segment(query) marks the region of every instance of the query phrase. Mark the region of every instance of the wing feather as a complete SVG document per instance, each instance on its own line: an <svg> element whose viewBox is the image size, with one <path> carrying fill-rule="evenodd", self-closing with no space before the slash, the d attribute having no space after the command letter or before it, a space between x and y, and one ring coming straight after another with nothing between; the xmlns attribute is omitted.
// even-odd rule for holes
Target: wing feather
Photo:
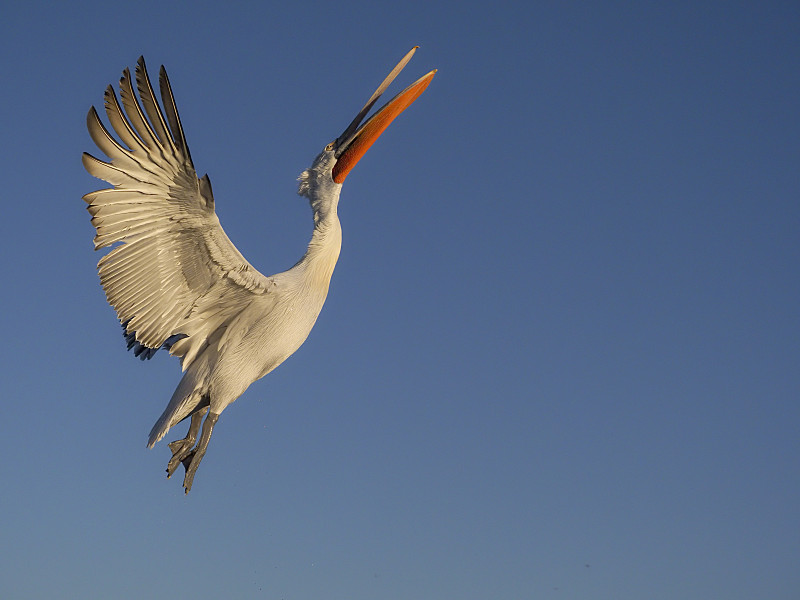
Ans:
<svg viewBox="0 0 800 600"><path fill-rule="evenodd" d="M137 88L139 92L139 96L149 119L155 129L154 133L158 139L162 142L162 147L167 144L171 155L177 154L177 149L172 136L167 127L164 116L158 105L148 76L144 59L140 56L137 62L136 73Z"/></svg>
<svg viewBox="0 0 800 600"><path fill-rule="evenodd" d="M133 129L125 115L117 97L111 84L104 91L104 105L108 119L112 127L124 144L133 150L138 150L146 153L147 149L143 144Z"/></svg>
<svg viewBox="0 0 800 600"><path fill-rule="evenodd" d="M127 343L143 358L149 358L158 348L165 347L181 358L185 370L217 330L229 324L255 297L270 292L271 281L252 267L230 241L215 215L213 196L207 176L197 178L165 68L160 69L159 86L164 110L159 104L149 78L144 60L140 57L136 70L136 95L128 68L122 74L119 99L110 85L103 96L106 115L116 137L105 126L93 106L87 115L87 126L93 142L111 160L103 161L85 152L82 158L87 172L115 186L84 195L96 232L95 249L112 248L98 263L99 276L107 298L123 325Z"/></svg>
<svg viewBox="0 0 800 600"><path fill-rule="evenodd" d="M163 102L171 130L175 138L179 150L191 161L191 160L182 125L179 116L169 80L165 69L162 64L160 69L159 78L159 85Z"/></svg>

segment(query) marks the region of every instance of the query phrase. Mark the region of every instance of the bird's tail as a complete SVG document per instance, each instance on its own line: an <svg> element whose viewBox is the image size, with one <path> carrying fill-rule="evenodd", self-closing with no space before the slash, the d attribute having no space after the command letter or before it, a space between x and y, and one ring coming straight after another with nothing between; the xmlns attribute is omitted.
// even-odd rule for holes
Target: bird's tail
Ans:
<svg viewBox="0 0 800 600"><path fill-rule="evenodd" d="M196 369L189 369L184 375L172 396L168 405L150 432L147 447L151 448L164 437L171 427L175 425L198 410L206 407L209 403L209 398L202 381L204 377L199 377Z"/></svg>

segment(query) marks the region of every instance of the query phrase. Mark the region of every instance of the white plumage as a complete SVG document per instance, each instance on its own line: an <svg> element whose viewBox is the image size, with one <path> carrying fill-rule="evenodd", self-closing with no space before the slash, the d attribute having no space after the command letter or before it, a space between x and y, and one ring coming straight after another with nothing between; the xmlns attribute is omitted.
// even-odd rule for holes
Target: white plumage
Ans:
<svg viewBox="0 0 800 600"><path fill-rule="evenodd" d="M180 358L185 373L166 408L149 435L150 448L177 422L192 416L187 438L169 444L173 454L167 469L169 477L182 462L187 470L183 485L188 494L219 414L255 381L270 372L299 348L310 332L322 308L342 243L337 208L343 179L389 123L424 91L436 71L429 72L361 124L368 111L414 53L414 48L400 61L346 131L326 148L300 176L299 194L309 197L314 216L314 229L306 254L289 271L266 277L251 266L227 237L215 213L213 192L208 177L197 178L166 72L162 66L159 79L163 110L159 106L142 58L138 61L135 76L138 98L127 68L120 81L121 106L111 85L105 90L105 112L120 141L109 133L93 107L88 113L88 128L93 141L110 159L109 163L84 153L82 162L89 173L115 186L84 195L96 230L95 249L112 248L98 263L101 285L124 327L129 347L147 359L162 346ZM196 438L207 411L199 442Z"/></svg>

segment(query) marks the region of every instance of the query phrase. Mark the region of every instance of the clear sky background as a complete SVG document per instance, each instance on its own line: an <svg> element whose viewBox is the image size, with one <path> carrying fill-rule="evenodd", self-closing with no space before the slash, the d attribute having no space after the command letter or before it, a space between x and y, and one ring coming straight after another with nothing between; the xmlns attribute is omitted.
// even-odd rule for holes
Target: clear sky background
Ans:
<svg viewBox="0 0 800 600"><path fill-rule="evenodd" d="M0 22L2 213L2 358L0 438L0 594L3 598L536 599L795 599L800 597L800 102L800 5L796 2L410 2L5 3ZM422 98L396 121L348 177L339 206L345 240L327 304L305 346L224 412L189 497L162 472L170 455L165 443L146 451L146 436L180 379L178 360L161 353L145 364L126 353L119 326L97 282L90 220L80 196L105 185L84 172L79 156L94 147L85 129L85 112L144 53L152 73L167 65L196 167L211 177L221 221L231 239L256 267L268 274L288 269L304 252L312 226L307 202L296 195L296 177L347 124L395 62L416 44L421 46L394 91L435 67L440 71Z"/></svg>

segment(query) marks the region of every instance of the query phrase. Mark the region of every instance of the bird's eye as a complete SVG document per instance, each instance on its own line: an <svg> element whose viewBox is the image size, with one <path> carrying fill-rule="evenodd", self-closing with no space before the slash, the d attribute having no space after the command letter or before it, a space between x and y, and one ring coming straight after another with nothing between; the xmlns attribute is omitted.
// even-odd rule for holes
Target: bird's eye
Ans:
<svg viewBox="0 0 800 600"><path fill-rule="evenodd" d="M332 142L328 144L325 149L327 151L332 151L334 147L335 142Z"/></svg>

